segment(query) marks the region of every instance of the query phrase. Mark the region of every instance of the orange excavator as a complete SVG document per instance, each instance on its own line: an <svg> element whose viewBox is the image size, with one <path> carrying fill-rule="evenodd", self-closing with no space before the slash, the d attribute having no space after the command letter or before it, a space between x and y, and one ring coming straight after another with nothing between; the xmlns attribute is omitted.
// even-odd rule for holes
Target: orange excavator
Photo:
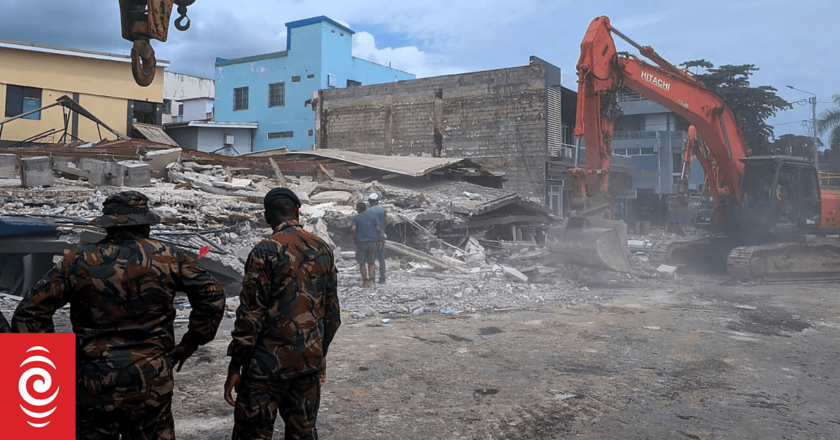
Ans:
<svg viewBox="0 0 840 440"><path fill-rule="evenodd" d="M581 45L581 53L577 66L579 90L575 136L586 140L586 168L573 168L568 171L574 182L573 208L577 210L566 224L549 231L550 249L562 257L573 254L568 261L580 260L585 255L602 267L620 270L630 263L614 263L630 256L621 246L621 226L610 229L604 214L612 205L609 182L611 143L615 120L620 113L617 107L617 94L623 88L631 89L686 119L691 125L688 147L704 169L715 206L711 233L705 237L659 242L650 252L651 263L682 266L711 265L726 268L730 275L741 280L769 281L840 280L840 243L826 236L840 233L840 199L834 194L821 194L817 172L813 164L804 158L789 156L753 156L745 144L734 114L721 97L688 72L666 61L649 46L640 46L611 26L609 18L603 16L592 20ZM613 35L620 37L638 50L651 64L632 54L616 51Z"/></svg>

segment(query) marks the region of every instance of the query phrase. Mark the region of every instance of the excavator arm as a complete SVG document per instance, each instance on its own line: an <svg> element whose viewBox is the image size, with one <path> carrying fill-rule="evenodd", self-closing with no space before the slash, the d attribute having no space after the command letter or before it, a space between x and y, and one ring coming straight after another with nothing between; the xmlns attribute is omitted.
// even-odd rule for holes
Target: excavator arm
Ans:
<svg viewBox="0 0 840 440"><path fill-rule="evenodd" d="M720 96L683 70L666 61L648 46L640 46L613 28L608 17L602 16L592 21L581 44L581 55L577 65L579 90L575 137L585 137L587 170L573 169L570 174L577 180L586 179L581 185L588 190L581 197L593 196L608 189L609 162L616 110L610 107L617 105L614 97L622 86L631 89L686 119L695 129L707 146L710 157L704 159L714 162L724 184L736 203L744 167L740 160L749 155L733 113ZM648 63L631 54L617 52L612 34L617 35L638 49L640 53L657 64ZM708 173L711 167L703 165Z"/></svg>

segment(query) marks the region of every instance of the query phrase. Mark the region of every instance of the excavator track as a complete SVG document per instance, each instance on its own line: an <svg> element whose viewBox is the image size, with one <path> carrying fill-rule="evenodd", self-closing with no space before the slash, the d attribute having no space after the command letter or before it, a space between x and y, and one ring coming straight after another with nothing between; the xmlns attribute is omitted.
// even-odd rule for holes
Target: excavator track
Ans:
<svg viewBox="0 0 840 440"><path fill-rule="evenodd" d="M774 283L783 282L823 282L840 280L840 245L831 243L818 243L781 243L758 246L742 246L733 248L729 253L726 264L728 273L734 278L744 282Z"/></svg>

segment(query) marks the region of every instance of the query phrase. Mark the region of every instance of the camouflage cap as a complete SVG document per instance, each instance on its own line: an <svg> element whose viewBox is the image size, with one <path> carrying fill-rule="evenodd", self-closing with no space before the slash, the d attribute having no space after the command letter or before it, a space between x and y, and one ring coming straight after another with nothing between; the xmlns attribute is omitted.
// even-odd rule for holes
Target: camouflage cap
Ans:
<svg viewBox="0 0 840 440"><path fill-rule="evenodd" d="M149 212L148 203L148 197L141 193L136 191L126 191L118 193L107 198L103 204L103 215L95 219L91 222L93 225L105 228L122 226L139 225L153 225L158 223L158 217L153 213Z"/></svg>

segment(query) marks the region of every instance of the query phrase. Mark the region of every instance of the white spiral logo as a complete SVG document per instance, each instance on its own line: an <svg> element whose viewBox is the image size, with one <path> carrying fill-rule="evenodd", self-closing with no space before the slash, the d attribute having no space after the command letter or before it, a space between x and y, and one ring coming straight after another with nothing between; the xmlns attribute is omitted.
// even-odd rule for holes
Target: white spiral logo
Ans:
<svg viewBox="0 0 840 440"><path fill-rule="evenodd" d="M27 385L30 378L36 377L31 387L39 394L44 394L48 392L52 385L52 379L49 372L42 368L32 367L22 374L19 380L19 392L22 399L30 405L42 409L52 403L56 398L59 392L59 387L56 387L55 393L50 397L43 399L39 399L32 396L28 390ZM22 362L21 367L30 363L41 363L49 365L55 370L58 369L49 358L38 355L33 355ZM37 412L31 411L20 405L23 412L34 419L44 419L52 414L58 408L56 406L49 410L44 412ZM36 428L41 428L46 426L51 422L37 423L27 421L28 424ZM34 351L41 351L50 353L45 347L35 346L27 350L27 353Z"/></svg>

